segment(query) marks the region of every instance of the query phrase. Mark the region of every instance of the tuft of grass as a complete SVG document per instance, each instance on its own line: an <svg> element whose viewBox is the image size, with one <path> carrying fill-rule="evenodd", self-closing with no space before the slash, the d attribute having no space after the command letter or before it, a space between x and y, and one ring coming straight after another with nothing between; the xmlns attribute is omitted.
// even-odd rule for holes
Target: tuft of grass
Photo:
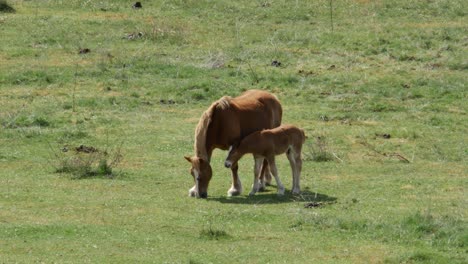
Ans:
<svg viewBox="0 0 468 264"><path fill-rule="evenodd" d="M200 238L202 239L213 240L217 240L228 239L231 237L228 233L223 230L215 229L210 225L208 228L205 228L200 231Z"/></svg>
<svg viewBox="0 0 468 264"><path fill-rule="evenodd" d="M35 127L47 127L51 126L51 122L46 117L39 115L41 116L31 115L17 114L15 115L10 115L3 119L1 123L4 128L14 129L18 128Z"/></svg>
<svg viewBox="0 0 468 264"><path fill-rule="evenodd" d="M461 220L456 220L449 216L441 217L436 217L428 212L422 213L418 212L403 219L401 227L408 232L419 239L425 239L431 241L432 244L439 246L453 246L463 248L468 245L468 231L464 228L464 224Z"/></svg>
<svg viewBox="0 0 468 264"><path fill-rule="evenodd" d="M0 0L0 14L1 12L6 13L15 13L16 11L12 6L8 4L6 0Z"/></svg>

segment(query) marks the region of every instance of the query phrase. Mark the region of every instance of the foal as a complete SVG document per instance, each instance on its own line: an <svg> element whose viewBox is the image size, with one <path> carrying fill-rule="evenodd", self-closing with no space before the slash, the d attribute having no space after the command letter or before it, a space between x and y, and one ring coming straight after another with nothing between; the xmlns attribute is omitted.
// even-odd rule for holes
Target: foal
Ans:
<svg viewBox="0 0 468 264"><path fill-rule="evenodd" d="M225 167L229 168L237 163L242 156L248 153L253 153L255 161L254 176L254 181L252 189L249 195L253 195L259 190L260 186L259 181L260 173L264 168L261 167L265 158L270 166L270 169L277 183L277 191L278 195L283 195L285 189L278 176L278 172L275 162L275 156L286 153L292 169L293 183L292 194L300 194L300 175L302 167L301 152L302 146L306 138L304 131L297 127L290 125L283 125L276 128L265 130L255 132L247 136L237 145L231 147L225 162Z"/></svg>

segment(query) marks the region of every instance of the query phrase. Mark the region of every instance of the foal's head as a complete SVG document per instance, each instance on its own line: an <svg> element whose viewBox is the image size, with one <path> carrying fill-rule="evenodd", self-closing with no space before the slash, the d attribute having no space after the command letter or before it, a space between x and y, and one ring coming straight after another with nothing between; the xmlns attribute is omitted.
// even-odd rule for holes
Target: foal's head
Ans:
<svg viewBox="0 0 468 264"><path fill-rule="evenodd" d="M195 196L201 198L207 198L208 194L207 195L208 184L212 177L212 170L210 165L208 161L203 159L199 157L189 157L185 156L185 159L190 162L192 166L189 173L193 176L195 183L195 189L190 189L190 196Z"/></svg>
<svg viewBox="0 0 468 264"><path fill-rule="evenodd" d="M236 145L232 145L229 150L228 155L225 161L225 167L227 168L231 168L243 155L244 154L240 152L238 146L240 145L238 144L234 144Z"/></svg>

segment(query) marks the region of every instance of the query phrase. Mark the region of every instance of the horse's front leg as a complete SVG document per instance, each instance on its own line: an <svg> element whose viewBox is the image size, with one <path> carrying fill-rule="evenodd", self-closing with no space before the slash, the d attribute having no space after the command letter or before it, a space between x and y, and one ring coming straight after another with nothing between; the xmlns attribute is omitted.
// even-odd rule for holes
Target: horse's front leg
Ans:
<svg viewBox="0 0 468 264"><path fill-rule="evenodd" d="M242 185L238 175L238 166L237 162L231 167L232 177L232 185L230 189L228 190L227 195L230 196L237 196L241 194L242 192Z"/></svg>

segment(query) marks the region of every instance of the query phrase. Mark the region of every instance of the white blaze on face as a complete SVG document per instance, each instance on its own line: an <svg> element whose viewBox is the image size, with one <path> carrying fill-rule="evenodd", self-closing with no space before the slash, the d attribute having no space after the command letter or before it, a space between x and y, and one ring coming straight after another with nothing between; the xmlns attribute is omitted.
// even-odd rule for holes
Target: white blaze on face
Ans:
<svg viewBox="0 0 468 264"><path fill-rule="evenodd" d="M197 194L198 197L199 194L199 182L198 180L199 174L198 170L194 169L193 171L195 182L195 190Z"/></svg>

